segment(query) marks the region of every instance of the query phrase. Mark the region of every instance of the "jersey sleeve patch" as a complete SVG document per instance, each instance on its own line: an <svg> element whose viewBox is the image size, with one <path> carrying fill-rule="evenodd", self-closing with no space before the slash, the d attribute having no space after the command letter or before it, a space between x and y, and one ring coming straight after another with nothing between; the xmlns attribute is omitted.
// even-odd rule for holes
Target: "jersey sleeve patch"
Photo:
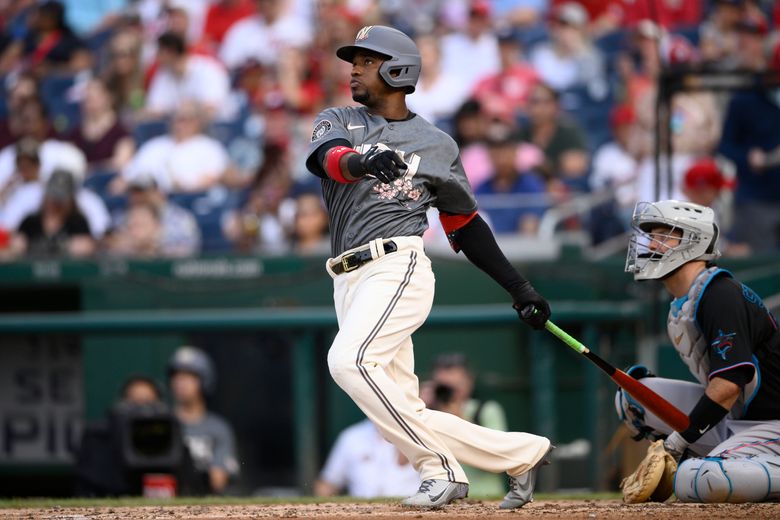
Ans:
<svg viewBox="0 0 780 520"><path fill-rule="evenodd" d="M725 333L719 329L719 333L715 340L711 342L711 348L713 349L713 353L721 357L723 361L726 361L730 350L734 347L734 337L738 334L734 333Z"/></svg>
<svg viewBox="0 0 780 520"><path fill-rule="evenodd" d="M321 139L332 130L333 126L331 122L327 119L323 119L318 123L315 126L312 133L311 139L312 143Z"/></svg>

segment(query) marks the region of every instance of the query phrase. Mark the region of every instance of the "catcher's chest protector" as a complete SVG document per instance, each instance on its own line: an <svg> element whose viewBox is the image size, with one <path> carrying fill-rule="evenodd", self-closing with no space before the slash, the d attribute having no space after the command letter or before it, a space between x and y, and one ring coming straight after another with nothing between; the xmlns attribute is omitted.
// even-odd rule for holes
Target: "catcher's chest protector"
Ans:
<svg viewBox="0 0 780 520"><path fill-rule="evenodd" d="M667 323L668 334L675 348L683 361L688 367L691 373L702 385L706 386L709 380L710 368L707 339L703 336L695 320L695 315L699 301L710 281L716 276L720 275L732 277L731 273L718 267L712 267L699 274L685 297L674 300L671 305ZM746 385L736 405L732 409L732 417L737 418L742 415L742 409L746 396L752 395L759 379L757 370L752 381Z"/></svg>

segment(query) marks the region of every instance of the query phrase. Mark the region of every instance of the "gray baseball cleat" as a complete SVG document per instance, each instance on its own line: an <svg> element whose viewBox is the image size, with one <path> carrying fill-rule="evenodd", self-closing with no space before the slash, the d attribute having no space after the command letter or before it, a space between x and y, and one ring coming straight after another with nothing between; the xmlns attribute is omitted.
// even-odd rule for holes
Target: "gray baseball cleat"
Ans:
<svg viewBox="0 0 780 520"><path fill-rule="evenodd" d="M528 471L516 477L512 476L509 477L510 490L505 496L499 507L501 509L512 509L519 508L528 503L533 501L533 494L538 471L543 465L549 464L546 458L555 447L551 445L544 456Z"/></svg>
<svg viewBox="0 0 780 520"><path fill-rule="evenodd" d="M430 479L422 481L417 493L403 500L402 505L411 507L430 508L438 508L448 504L455 500L465 498L468 494L468 484L435 479Z"/></svg>

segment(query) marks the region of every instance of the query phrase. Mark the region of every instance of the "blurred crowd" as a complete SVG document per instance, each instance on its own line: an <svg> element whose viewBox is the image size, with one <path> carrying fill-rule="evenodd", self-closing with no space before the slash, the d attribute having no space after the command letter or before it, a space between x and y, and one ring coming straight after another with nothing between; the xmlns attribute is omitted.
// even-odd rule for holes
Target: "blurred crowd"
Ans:
<svg viewBox="0 0 780 520"><path fill-rule="evenodd" d="M314 116L324 107L350 104L349 64L336 58L335 48L352 41L360 26L387 23L415 37L424 63L416 92L407 98L411 110L453 135L485 218L498 234L536 234L553 209L580 199L585 210L554 223L555 229L582 231L596 244L625 232L635 201L675 197L715 207L731 254L780 249L780 85L735 92L688 91L674 94L670 107L671 174L655 178L656 108L659 76L681 67L759 73L780 69L780 5L763 0L589 0L569 1L545 0L218 0L0 0L0 76L4 93L0 102L0 258L6 260L51 255L86 257L113 255L136 258L191 256L205 253L328 254L328 224L317 179L305 171L304 158Z"/></svg>

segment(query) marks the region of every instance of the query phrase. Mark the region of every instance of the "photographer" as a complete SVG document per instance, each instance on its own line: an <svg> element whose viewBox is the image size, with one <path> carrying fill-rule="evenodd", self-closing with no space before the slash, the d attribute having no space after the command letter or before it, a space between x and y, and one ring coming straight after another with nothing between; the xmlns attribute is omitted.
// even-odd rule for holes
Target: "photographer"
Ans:
<svg viewBox="0 0 780 520"><path fill-rule="evenodd" d="M472 396L474 390L475 378L468 365L466 357L458 352L438 356L433 362L430 380L422 383L420 393L428 408L451 413L473 423L496 430L506 431L507 427L505 413L500 404L491 400L481 400ZM470 481L469 497L502 495L505 491L502 475L487 472L465 465L464 469Z"/></svg>
<svg viewBox="0 0 780 520"><path fill-rule="evenodd" d="M168 377L175 414L181 424L184 441L194 464L198 478L205 487L205 492L211 494L223 494L231 481L237 477L239 468L236 456L234 434L231 426L224 418L208 410L207 397L215 390L216 374L212 361L202 350L189 346L183 346L176 350L168 364Z"/></svg>

